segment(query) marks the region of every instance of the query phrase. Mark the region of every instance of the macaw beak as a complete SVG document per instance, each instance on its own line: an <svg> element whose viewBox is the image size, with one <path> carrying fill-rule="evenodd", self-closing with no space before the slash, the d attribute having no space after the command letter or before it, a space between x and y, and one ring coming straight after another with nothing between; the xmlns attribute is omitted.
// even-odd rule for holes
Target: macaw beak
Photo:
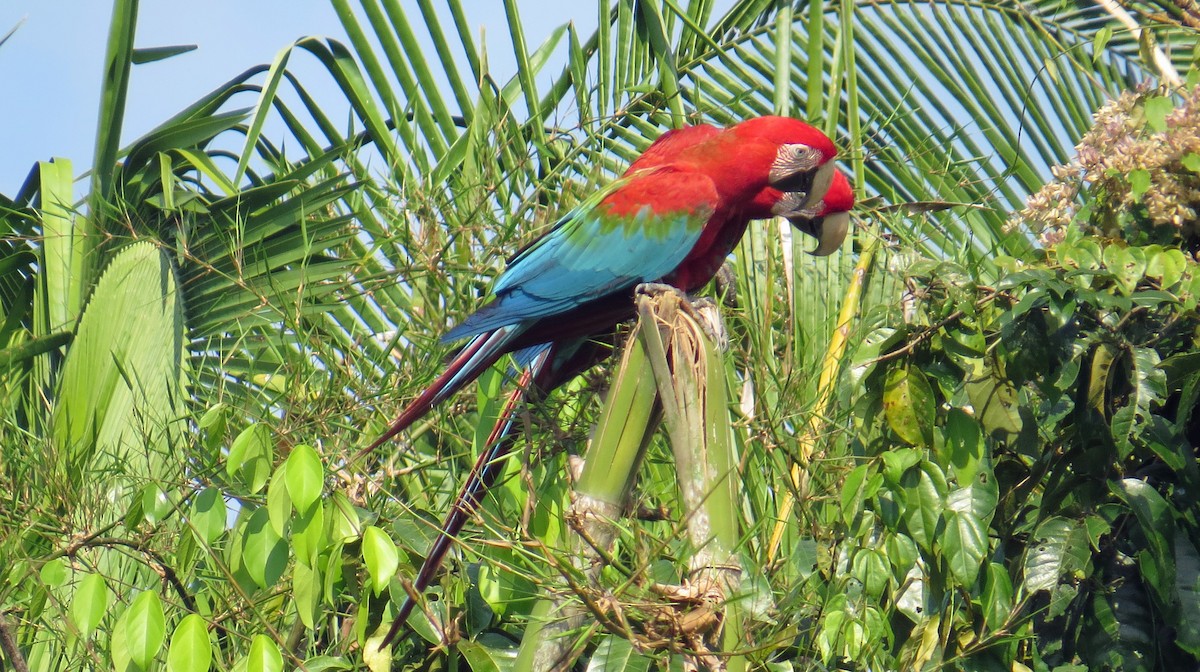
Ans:
<svg viewBox="0 0 1200 672"><path fill-rule="evenodd" d="M809 217L800 216L788 218L792 225L818 240L818 247L808 253L814 256L827 256L838 250L843 243L848 233L850 221L849 212L842 211L829 213L823 216Z"/></svg>
<svg viewBox="0 0 1200 672"><path fill-rule="evenodd" d="M837 169L833 161L820 163L804 152L796 149L797 157L793 160L777 160L770 172L768 179L769 186L785 194L789 202L784 207L796 212L809 208L824 198L832 183ZM806 147L802 145L790 145L785 148ZM784 212L776 212L780 216L789 216Z"/></svg>

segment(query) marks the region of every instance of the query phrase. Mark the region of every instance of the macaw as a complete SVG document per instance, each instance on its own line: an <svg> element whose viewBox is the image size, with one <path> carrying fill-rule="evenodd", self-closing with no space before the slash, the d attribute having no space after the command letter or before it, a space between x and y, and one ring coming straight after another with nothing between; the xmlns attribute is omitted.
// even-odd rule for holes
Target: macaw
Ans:
<svg viewBox="0 0 1200 672"><path fill-rule="evenodd" d="M647 149L622 176L568 213L547 233L518 252L495 282L491 300L444 336L446 342L470 338L437 379L399 414L388 430L362 452L370 452L406 428L510 352L524 373L479 461L474 468L413 586L419 591L428 586L450 543L499 471L499 458L509 449L508 431L514 410L528 387L547 392L607 355L600 344L611 339L615 325L634 316L633 290L641 283L662 282L689 293L708 283L753 220L781 216L819 240L814 254L830 254L845 239L847 217L840 217L853 203L852 190L832 163L837 151L832 141L817 129L796 119L761 116L723 130L706 124L668 131ZM389 645L413 606L407 599L380 647Z"/></svg>

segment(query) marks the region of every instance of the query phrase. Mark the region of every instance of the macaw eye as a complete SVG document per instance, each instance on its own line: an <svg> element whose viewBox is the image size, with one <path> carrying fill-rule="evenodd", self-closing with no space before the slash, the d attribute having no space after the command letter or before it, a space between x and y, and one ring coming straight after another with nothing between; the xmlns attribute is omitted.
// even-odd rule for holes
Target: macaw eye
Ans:
<svg viewBox="0 0 1200 672"><path fill-rule="evenodd" d="M799 144L787 144L780 146L768 174L768 182L772 187L785 192L810 192L815 169L825 160L820 151L808 145Z"/></svg>

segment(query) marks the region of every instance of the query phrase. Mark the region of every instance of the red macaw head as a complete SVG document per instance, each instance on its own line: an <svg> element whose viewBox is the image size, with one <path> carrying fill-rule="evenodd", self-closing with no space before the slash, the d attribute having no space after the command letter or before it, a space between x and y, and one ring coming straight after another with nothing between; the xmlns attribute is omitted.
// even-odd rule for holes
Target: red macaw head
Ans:
<svg viewBox="0 0 1200 672"><path fill-rule="evenodd" d="M837 153L835 144L820 130L800 120L784 117L766 116L747 120L728 129L745 149L746 168L761 171L765 166L767 186L787 194L802 195L806 204L812 204L821 199L829 188L835 171L833 161Z"/></svg>
<svg viewBox="0 0 1200 672"><path fill-rule="evenodd" d="M796 119L768 116L748 120L732 127L729 132L736 138L739 148L734 169L742 173L756 174L766 184L754 196L748 212L752 218L782 216L790 220L797 228L819 240L813 254L824 256L839 248L848 230L848 212L854 203L853 191L846 177L836 170L834 160L837 150L833 142L817 128Z"/></svg>
<svg viewBox="0 0 1200 672"><path fill-rule="evenodd" d="M840 171L835 171L829 188L821 200L796 209L788 203L788 194L784 194L776 204L777 210L774 214L785 217L798 229L818 239L818 247L808 253L817 256L826 256L837 250L845 239L849 228L849 212L855 204L854 192L847 177Z"/></svg>

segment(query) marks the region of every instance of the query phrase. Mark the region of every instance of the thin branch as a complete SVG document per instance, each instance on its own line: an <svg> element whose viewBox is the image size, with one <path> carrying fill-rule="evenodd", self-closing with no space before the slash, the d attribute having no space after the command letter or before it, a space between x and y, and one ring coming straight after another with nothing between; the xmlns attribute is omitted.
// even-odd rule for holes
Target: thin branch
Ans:
<svg viewBox="0 0 1200 672"><path fill-rule="evenodd" d="M13 635L11 626L3 611L0 611L0 651L3 651L14 672L29 672L29 669Z"/></svg>

